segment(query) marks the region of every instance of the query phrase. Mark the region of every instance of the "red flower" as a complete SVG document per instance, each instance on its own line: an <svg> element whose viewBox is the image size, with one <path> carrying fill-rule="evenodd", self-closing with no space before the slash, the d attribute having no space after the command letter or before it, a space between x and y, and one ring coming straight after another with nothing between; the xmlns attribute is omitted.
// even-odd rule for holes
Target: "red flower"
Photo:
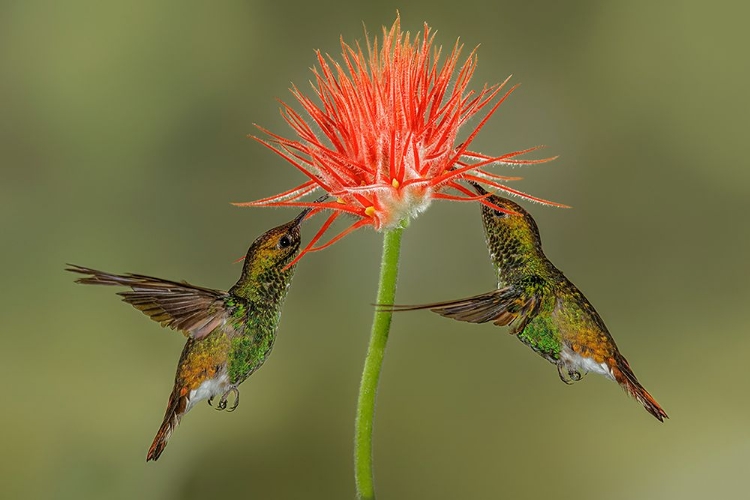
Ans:
<svg viewBox="0 0 750 500"><path fill-rule="evenodd" d="M282 116L297 134L297 139L287 139L258 126L270 139L254 138L284 158L311 179L287 192L253 202L236 204L243 206L274 206L313 207L312 214L325 210L333 212L300 255L327 247L358 228L369 225L378 230L396 227L402 220L414 217L426 209L433 199L486 201L456 181L464 178L531 200L550 203L507 187L499 182L520 179L492 174L481 169L494 164L512 165L540 163L554 159L529 160L516 158L535 149L531 148L492 157L468 149L471 143L490 117L516 87L501 94L504 84L483 87L478 93L467 88L478 61L473 51L455 74L462 45L457 42L440 68L438 64L441 48L433 50L433 36L425 23L423 35L410 39L410 34L401 32L398 17L389 31L384 27L382 47L367 38L367 57L358 44L354 48L341 41L343 65L317 52L318 68L314 70L313 89L321 104L316 104L295 86L290 89L316 127L282 101ZM314 245L341 214L353 214L357 219L348 228L321 246ZM485 108L489 109L466 138L458 145L458 130ZM333 197L334 201L317 203L299 201L305 196L321 188ZM445 193L450 187L459 194Z"/></svg>

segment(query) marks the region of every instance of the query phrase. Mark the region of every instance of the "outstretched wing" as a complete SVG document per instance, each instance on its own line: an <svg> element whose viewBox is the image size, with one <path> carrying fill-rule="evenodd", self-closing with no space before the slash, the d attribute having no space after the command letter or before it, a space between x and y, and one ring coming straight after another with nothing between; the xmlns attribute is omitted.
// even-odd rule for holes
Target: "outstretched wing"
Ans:
<svg viewBox="0 0 750 500"><path fill-rule="evenodd" d="M119 292L125 301L165 327L181 331L185 335L198 340L206 336L217 327L225 323L229 316L226 300L228 294L222 291L195 286L185 282L178 282L137 274L118 275L69 264L67 271L88 275L88 277L77 279L77 283L86 284L130 287L131 291Z"/></svg>
<svg viewBox="0 0 750 500"><path fill-rule="evenodd" d="M497 325L502 326L510 325L519 319L518 323L512 326L511 333L515 334L523 329L538 311L539 303L535 295L528 297L523 294L515 286L509 286L489 292L462 299L418 305L396 305L390 306L384 305L378 306L383 310L398 312L427 309L440 315L460 321L475 323L481 323L492 322Z"/></svg>

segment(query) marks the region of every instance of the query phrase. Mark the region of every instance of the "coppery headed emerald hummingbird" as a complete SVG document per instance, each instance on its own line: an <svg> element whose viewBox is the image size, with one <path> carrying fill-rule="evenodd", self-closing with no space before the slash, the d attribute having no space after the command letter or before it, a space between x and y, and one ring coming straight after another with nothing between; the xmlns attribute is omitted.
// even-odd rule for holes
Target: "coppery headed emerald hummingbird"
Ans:
<svg viewBox="0 0 750 500"><path fill-rule="evenodd" d="M560 378L567 383L579 380L586 372L595 372L615 381L628 393L642 404L647 411L660 421L669 417L656 401L641 385L632 371L627 360L622 356L602 319L584 295L548 259L542 249L540 236L536 223L530 214L514 202L496 195L491 195L477 184L471 183L480 195L488 195L486 201L506 211L496 210L483 204L481 208L487 246L497 274L498 288L490 292L458 300L411 306L394 306L386 309L396 311L427 309L449 318L474 323L492 322L499 326L510 326L509 332L557 367Z"/></svg>
<svg viewBox="0 0 750 500"><path fill-rule="evenodd" d="M179 361L173 390L170 396L163 422L147 454L147 461L158 459L165 447L170 436L184 415L199 401L207 399L209 404L219 395L217 409L226 409L228 397L233 393L234 402L227 411L233 411L239 403L238 385L261 367L269 355L273 346L284 300L296 266L288 266L299 253L300 243L300 224L310 208L291 221L268 231L254 241L247 252L240 279L228 292L195 286L185 282L178 282L137 274L118 275L72 265L67 270L89 276L76 281L83 284L127 286L132 290L119 293L125 301L164 326L181 331L188 338Z"/></svg>

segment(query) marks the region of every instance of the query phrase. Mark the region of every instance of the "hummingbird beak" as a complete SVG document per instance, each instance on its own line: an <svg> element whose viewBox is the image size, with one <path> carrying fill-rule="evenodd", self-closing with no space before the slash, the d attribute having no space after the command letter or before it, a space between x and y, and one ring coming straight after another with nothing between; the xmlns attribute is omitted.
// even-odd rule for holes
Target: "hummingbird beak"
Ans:
<svg viewBox="0 0 750 500"><path fill-rule="evenodd" d="M311 208L307 208L300 213L293 221L295 225L299 225L305 217L312 209L312 206ZM329 196L327 193L315 200L313 203L320 203L327 199Z"/></svg>
<svg viewBox="0 0 750 500"><path fill-rule="evenodd" d="M329 195L330 194L326 193L314 201L314 203L320 203L326 200L329 196Z"/></svg>
<svg viewBox="0 0 750 500"><path fill-rule="evenodd" d="M488 191L487 191L479 184L475 182L471 181L467 181L474 189L479 195L483 195L488 194Z"/></svg>
<svg viewBox="0 0 750 500"><path fill-rule="evenodd" d="M313 209L311 208L307 208L301 212L292 222L293 222L295 226L299 225L307 214Z"/></svg>

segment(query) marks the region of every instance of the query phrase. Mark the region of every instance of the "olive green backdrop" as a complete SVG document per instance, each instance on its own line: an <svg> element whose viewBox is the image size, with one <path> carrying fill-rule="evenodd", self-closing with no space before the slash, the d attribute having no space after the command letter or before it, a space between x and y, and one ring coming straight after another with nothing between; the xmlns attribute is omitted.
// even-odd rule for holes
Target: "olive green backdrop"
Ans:
<svg viewBox="0 0 750 500"><path fill-rule="evenodd" d="M63 268L65 261L120 272L141 272L218 288L231 286L241 270L234 262L261 231L292 218L291 210L235 208L228 204L271 195L302 181L302 175L246 136L256 123L287 134L274 98L289 99L290 81L306 87L316 48L338 55L338 39L363 40L363 22L374 35L401 13L403 29L418 31L427 20L446 46L460 36L469 49L481 43L475 87L509 76L522 84L477 138L476 149L492 155L544 143L557 162L511 171L526 178L514 187L573 206L571 210L529 206L539 223L548 255L593 301L642 381L672 417L660 425L613 383L592 374L571 388L559 382L555 368L497 327L460 324L422 311L395 317L380 388L374 435L378 498L485 499L660 499L737 498L745 491L750 455L748 300L750 179L747 147L748 121L746 8L738 2L578 2L386 1L370 2L32 1L0 3L0 284L1 331L0 494L3 498L165 498L344 499L353 497L352 450L355 402L372 313L381 238L364 230L301 262L287 301L275 350L266 365L242 387L242 405L230 415L199 404L183 421L158 463L144 463L146 451L161 420L183 340L118 301L113 289L77 286ZM405 234L398 298L403 303L449 299L485 291L494 286L476 205L436 202ZM303 230L308 239L319 220Z"/></svg>

